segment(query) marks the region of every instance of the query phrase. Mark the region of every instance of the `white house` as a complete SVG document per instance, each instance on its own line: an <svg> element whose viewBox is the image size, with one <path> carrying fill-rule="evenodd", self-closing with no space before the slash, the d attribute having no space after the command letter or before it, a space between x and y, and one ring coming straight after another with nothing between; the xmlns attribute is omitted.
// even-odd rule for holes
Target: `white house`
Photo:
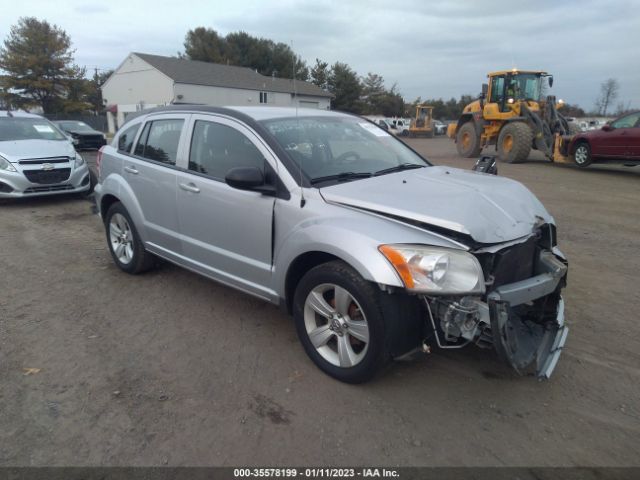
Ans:
<svg viewBox="0 0 640 480"><path fill-rule="evenodd" d="M171 104L201 104L217 106L257 105L282 106L298 106L308 108L330 109L331 94L308 82L261 75L250 68L233 66L139 53L129 53L126 58L102 86L102 95L106 106L109 129L112 133L123 124L128 114L149 108Z"/></svg>

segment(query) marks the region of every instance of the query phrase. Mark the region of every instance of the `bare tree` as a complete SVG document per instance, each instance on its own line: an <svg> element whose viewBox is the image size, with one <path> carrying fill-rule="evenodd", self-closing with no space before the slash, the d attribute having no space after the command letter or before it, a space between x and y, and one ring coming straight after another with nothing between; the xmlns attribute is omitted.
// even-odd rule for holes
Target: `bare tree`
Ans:
<svg viewBox="0 0 640 480"><path fill-rule="evenodd" d="M626 105L624 102L619 102L617 106L615 115L617 116L621 116L625 114L630 113L632 112L631 105L631 101L628 101Z"/></svg>
<svg viewBox="0 0 640 480"><path fill-rule="evenodd" d="M600 114L606 117L607 110L613 103L618 96L619 90L619 83L615 78L610 78L601 84L600 89L600 95L596 101L596 105Z"/></svg>

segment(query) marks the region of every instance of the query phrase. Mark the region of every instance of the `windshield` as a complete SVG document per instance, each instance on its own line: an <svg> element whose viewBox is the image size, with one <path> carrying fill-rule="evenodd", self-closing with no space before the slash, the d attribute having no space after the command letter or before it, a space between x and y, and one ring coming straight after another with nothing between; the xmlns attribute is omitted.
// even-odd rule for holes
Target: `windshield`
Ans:
<svg viewBox="0 0 640 480"><path fill-rule="evenodd" d="M80 121L61 121L56 123L63 129L70 131L79 131L90 132L94 130L91 127L85 123Z"/></svg>
<svg viewBox="0 0 640 480"><path fill-rule="evenodd" d="M514 76L508 76L506 89L507 91L507 98L513 98L519 100L526 100L539 101L541 96L541 77L536 74L523 74L521 73Z"/></svg>
<svg viewBox="0 0 640 480"><path fill-rule="evenodd" d="M294 117L268 120L262 122L276 140L287 152L298 168L315 184L326 181L333 182L352 180L369 176L383 174L404 169L430 166L426 161L386 131L363 119L354 117Z"/></svg>
<svg viewBox="0 0 640 480"><path fill-rule="evenodd" d="M36 118L4 117L0 119L0 141L37 140L67 140L67 138L46 119Z"/></svg>

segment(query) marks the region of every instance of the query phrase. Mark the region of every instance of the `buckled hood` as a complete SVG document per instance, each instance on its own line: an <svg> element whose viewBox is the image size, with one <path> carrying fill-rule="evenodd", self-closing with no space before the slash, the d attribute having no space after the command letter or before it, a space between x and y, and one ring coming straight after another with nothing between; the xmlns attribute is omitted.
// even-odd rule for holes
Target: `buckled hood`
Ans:
<svg viewBox="0 0 640 480"><path fill-rule="evenodd" d="M428 167L363 179L321 188L321 194L327 202L348 206L418 222L468 235L477 243L499 243L513 240L529 235L539 223L553 223L553 219L541 203L528 189L518 182L502 177L446 167Z"/></svg>

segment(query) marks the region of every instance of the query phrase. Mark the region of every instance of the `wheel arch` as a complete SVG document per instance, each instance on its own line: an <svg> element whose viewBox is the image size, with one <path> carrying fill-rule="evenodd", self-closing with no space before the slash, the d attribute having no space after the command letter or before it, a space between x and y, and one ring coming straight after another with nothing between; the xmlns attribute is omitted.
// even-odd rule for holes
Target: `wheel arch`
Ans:
<svg viewBox="0 0 640 480"><path fill-rule="evenodd" d="M408 295L403 288L387 292L394 294L387 295L380 290L378 300L383 318L386 339L385 343L391 358L396 358L416 349L424 336L423 326L422 303L416 295ZM285 305L288 313L292 314L294 310L294 299L297 284L307 272L317 266L336 261L340 261L362 275L361 271L353 265L337 256L323 251L310 251L296 257L287 274L287 281ZM372 280L363 276L365 281L372 282ZM372 286L377 289L376 285Z"/></svg>
<svg viewBox="0 0 640 480"><path fill-rule="evenodd" d="M121 202L130 216L144 244L147 239L144 227L144 215L141 207L136 195L128 183L120 175L112 174L107 177L102 183L99 198L100 214L104 222L109 207L116 202Z"/></svg>
<svg viewBox="0 0 640 480"><path fill-rule="evenodd" d="M115 203L120 202L119 198L112 194L103 195L100 201L100 213L103 223L106 219L106 214L110 207Z"/></svg>
<svg viewBox="0 0 640 480"><path fill-rule="evenodd" d="M476 121L475 123L474 117L472 113L463 113L458 120L459 121L456 123L455 136L463 125L469 122L474 122L474 126L477 132L478 130L478 126Z"/></svg>
<svg viewBox="0 0 640 480"><path fill-rule="evenodd" d="M295 247L290 249L285 247L292 247L298 242L290 243L281 250L286 253L276 261L276 273L275 284L277 290L288 310L291 308L296 286L306 272L318 265L337 260L341 261L353 269L365 280L373 283L395 287L404 288L401 280L389 262L378 252L377 247L381 242L374 241L363 237L357 238L350 244L335 245L335 240L343 231L339 229L332 229L326 232L327 238L321 239L322 233L318 232L308 232L318 240L303 250L296 251Z"/></svg>
<svg viewBox="0 0 640 480"><path fill-rule="evenodd" d="M593 155L592 148L591 144L587 138L585 137L580 137L575 139L573 139L569 149L569 154L571 155L575 154L575 151L579 145L583 144L587 144L591 152L592 157Z"/></svg>
<svg viewBox="0 0 640 480"><path fill-rule="evenodd" d="M350 264L337 256L323 251L314 250L303 253L297 256L289 266L285 276L284 293L284 299L286 310L290 315L293 310L293 300L295 293L295 288L304 275L310 270L315 267L322 264L337 260L342 261L347 264Z"/></svg>

